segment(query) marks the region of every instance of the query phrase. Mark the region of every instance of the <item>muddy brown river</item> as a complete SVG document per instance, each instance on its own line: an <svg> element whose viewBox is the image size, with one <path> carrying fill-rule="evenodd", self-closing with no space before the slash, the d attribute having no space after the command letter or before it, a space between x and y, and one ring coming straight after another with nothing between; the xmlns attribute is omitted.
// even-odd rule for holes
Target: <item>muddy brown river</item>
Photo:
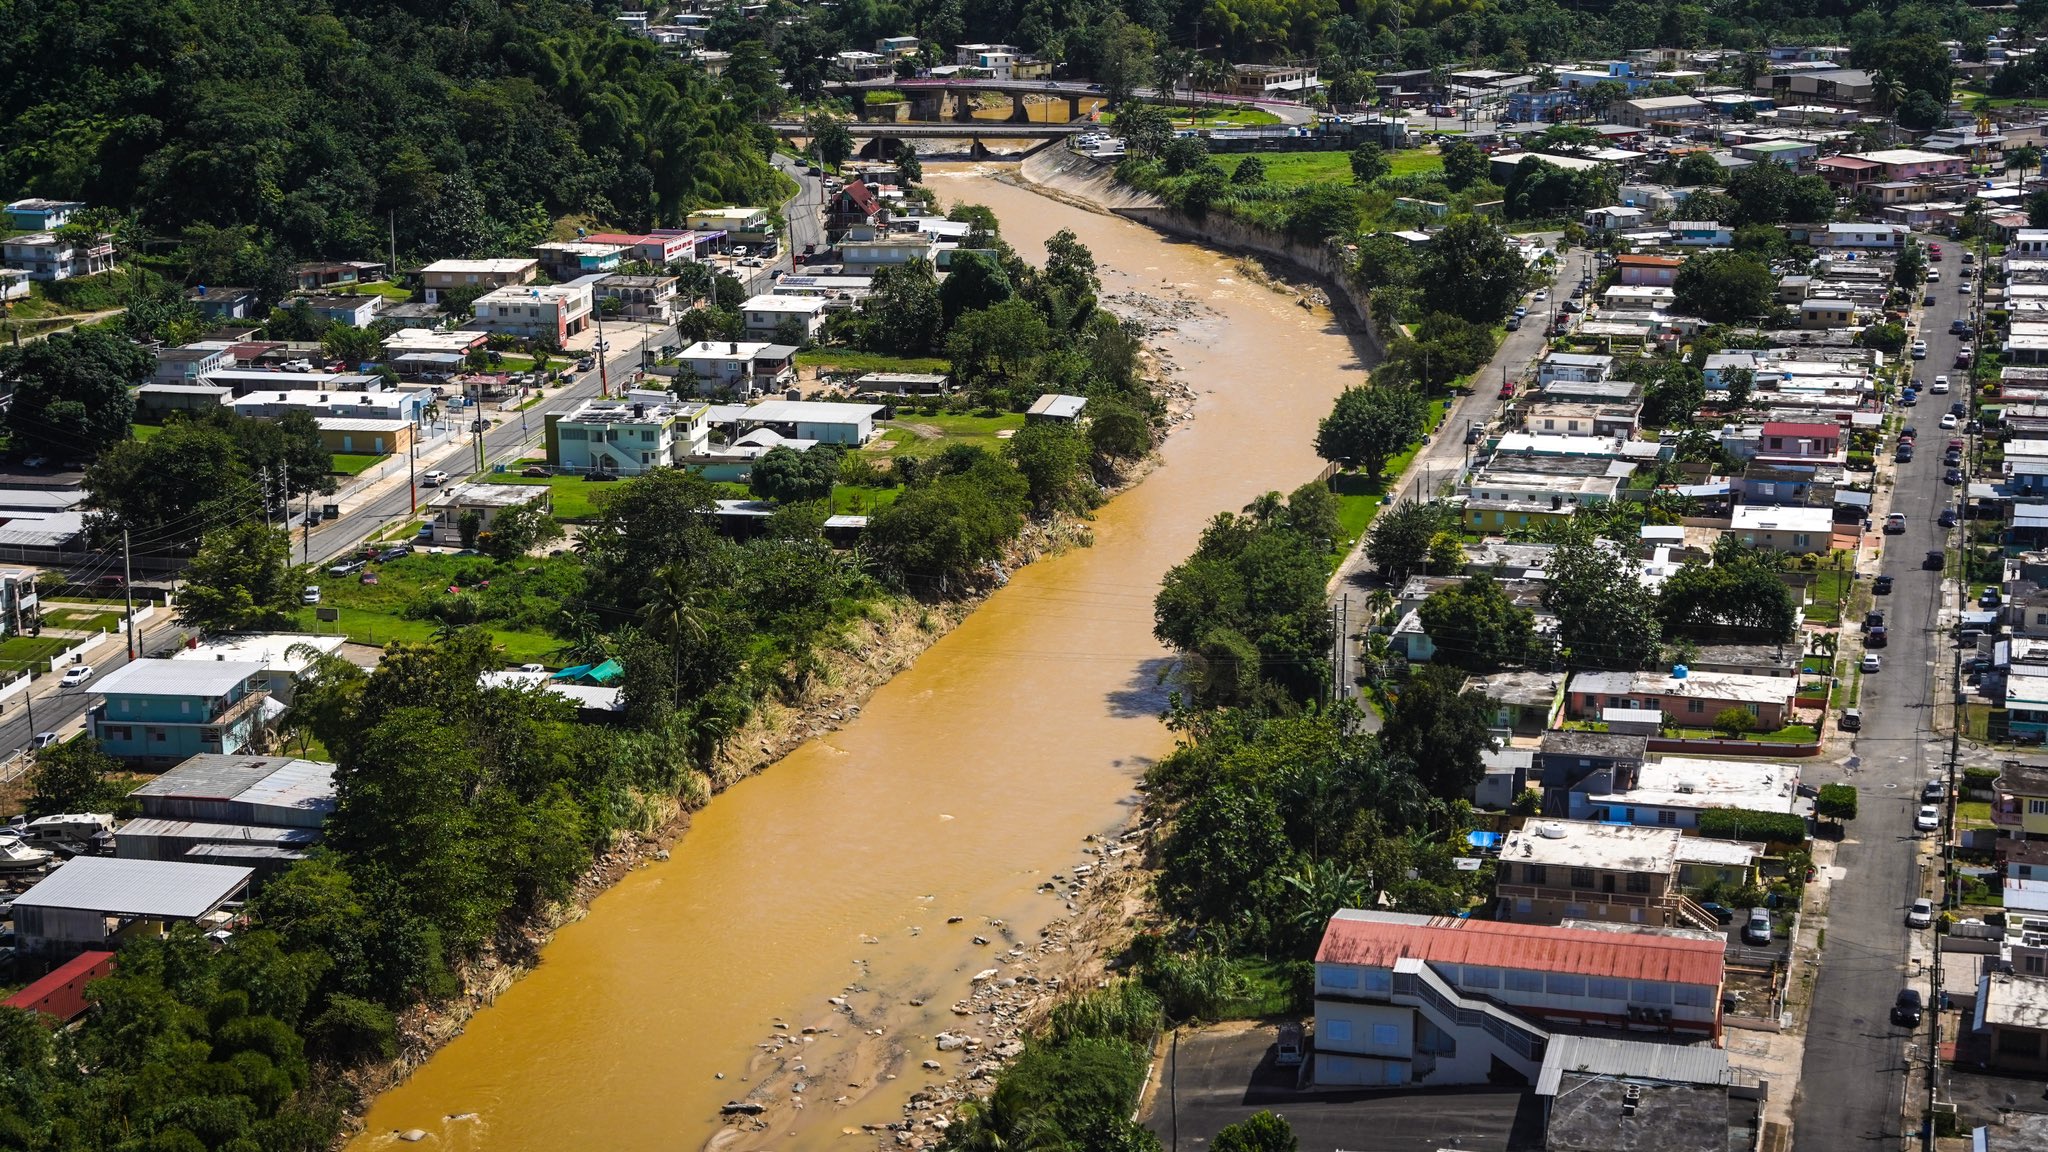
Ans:
<svg viewBox="0 0 2048 1152"><path fill-rule="evenodd" d="M396 1133L423 1128L431 1148L505 1151L873 1147L860 1125L895 1120L914 1089L960 1070L957 1053L937 1054L931 1036L955 1024L949 1009L1010 938L1029 945L1067 906L1037 886L1082 861L1083 840L1124 823L1143 767L1170 748L1158 679L1167 655L1151 637L1151 599L1162 572L1188 554L1209 517L1313 476L1312 431L1338 390L1361 376L1355 352L1329 314L1247 280L1232 258L993 179L993 167L931 164L927 180L943 199L990 205L1010 242L1035 263L1054 230L1071 227L1097 256L1106 297L1139 294L1168 328L1151 338L1198 394L1195 419L1173 431L1157 471L1097 513L1094 544L1031 565L871 699L856 719L713 800L666 860L632 873L553 939L538 964L406 1082L377 1100L353 1149L401 1148ZM769 1070L778 1101L802 1082L805 1107L763 1132L728 1128L718 1109L761 1085ZM771 1059L758 1046L780 1034L788 1046ZM932 1057L947 1061L943 1075L920 1069ZM846 995L853 1019L827 1001Z"/></svg>

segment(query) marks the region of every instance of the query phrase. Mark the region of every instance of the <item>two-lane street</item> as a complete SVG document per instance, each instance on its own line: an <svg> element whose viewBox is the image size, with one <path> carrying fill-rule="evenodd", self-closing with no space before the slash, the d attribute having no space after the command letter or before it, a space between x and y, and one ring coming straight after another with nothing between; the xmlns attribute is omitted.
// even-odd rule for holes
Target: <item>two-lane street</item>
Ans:
<svg viewBox="0 0 2048 1152"><path fill-rule="evenodd" d="M1890 1024L1888 1008L1908 979L1906 909L1921 893L1919 840L1912 827L1921 784L1943 767L1947 738L1935 730L1936 705L1949 685L1948 657L1940 639L1946 575L1921 567L1926 552L1944 548L1951 533L1937 524L1940 512L1956 503L1957 489L1943 480L1946 441L1964 434L1938 427L1951 402L1969 398L1968 370L1954 364L1963 340L1948 331L1953 320L1967 316L1972 297L1958 292L1961 244L1932 238L1943 245L1944 259L1929 262L1943 277L1923 290L1932 297L1913 336L1927 340L1927 359L1908 362L1913 376L1930 385L1938 375L1950 376L1952 391L1941 396L1922 390L1918 405L1896 409L1919 432L1915 460L1894 466L1889 510L1906 514L1904 534L1881 536L1883 574L1894 577L1895 591L1872 601L1886 616L1890 643L1880 650L1883 670L1863 677L1859 702L1864 724L1845 763L1816 763L1806 775L1810 783L1848 782L1859 787L1859 811L1837 853L1826 937L1810 1017L1793 1137L1799 1152L1831 1152L1868 1148L1873 1140L1896 1140L1904 1090L1925 1091L1927 1026L1911 1031ZM1843 653L1858 623L1845 617ZM1897 441L1888 436L1881 451L1888 461Z"/></svg>

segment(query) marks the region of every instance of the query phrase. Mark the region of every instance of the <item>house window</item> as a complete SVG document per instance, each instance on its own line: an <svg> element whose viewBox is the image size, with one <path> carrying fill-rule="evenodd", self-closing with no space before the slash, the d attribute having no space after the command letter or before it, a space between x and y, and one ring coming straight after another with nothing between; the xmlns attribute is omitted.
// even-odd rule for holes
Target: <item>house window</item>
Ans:
<svg viewBox="0 0 2048 1152"><path fill-rule="evenodd" d="M1626 876L1625 888L1626 892L1645 894L1651 890L1650 880L1646 874L1638 873L1632 873ZM1660 823L1662 815L1669 815L1660 813Z"/></svg>
<svg viewBox="0 0 2048 1152"><path fill-rule="evenodd" d="M1505 973L1506 990L1514 992L1543 993L1545 984L1543 972L1511 969Z"/></svg>
<svg viewBox="0 0 2048 1152"><path fill-rule="evenodd" d="M1589 977L1587 994L1590 998L1607 1000L1626 1001L1628 997L1628 982L1620 979L1596 977Z"/></svg>
<svg viewBox="0 0 2048 1152"><path fill-rule="evenodd" d="M133 739L132 727L128 726L106 726L101 729L108 740L128 741Z"/></svg>
<svg viewBox="0 0 2048 1152"><path fill-rule="evenodd" d="M1467 965L1463 967L1461 983L1462 987L1484 989L1497 989L1500 985L1500 970L1490 967L1475 965Z"/></svg>
<svg viewBox="0 0 2048 1152"><path fill-rule="evenodd" d="M1672 1000L1672 989L1670 985L1653 982L1636 981L1631 984L1630 999L1636 1003L1655 1004L1669 1004Z"/></svg>
<svg viewBox="0 0 2048 1152"><path fill-rule="evenodd" d="M151 741L161 743L167 741L167 735L162 729L146 729L146 733Z"/></svg>
<svg viewBox="0 0 2048 1152"><path fill-rule="evenodd" d="M1583 997L1587 992L1587 978L1581 975L1560 973L1545 973L1544 980L1546 993L1552 995Z"/></svg>
<svg viewBox="0 0 2048 1152"><path fill-rule="evenodd" d="M2048 800L2038 799L2028 799L2028 811L2030 815L2048 815Z"/></svg>
<svg viewBox="0 0 2048 1152"><path fill-rule="evenodd" d="M1396 1025L1374 1023L1372 1027L1372 1044L1377 1047L1386 1047L1395 1045L1399 1043L1399 1030Z"/></svg>
<svg viewBox="0 0 2048 1152"><path fill-rule="evenodd" d="M1590 889L1594 884L1594 874L1592 870L1587 868L1572 868L1571 873L1571 886L1575 888Z"/></svg>
<svg viewBox="0 0 2048 1152"><path fill-rule="evenodd" d="M1319 974L1321 982L1326 986L1336 988L1354 988L1358 986L1358 974L1356 970L1348 967L1332 965L1324 965Z"/></svg>
<svg viewBox="0 0 2048 1152"><path fill-rule="evenodd" d="M191 702L188 700L181 700L180 705L180 710L182 714L189 715L191 712Z"/></svg>
<svg viewBox="0 0 2048 1152"><path fill-rule="evenodd" d="M2024 973L2039 975L2048 970L2048 958L2038 955L2024 956Z"/></svg>
<svg viewBox="0 0 2048 1152"><path fill-rule="evenodd" d="M1658 814L1658 821L1659 825L1672 826L1676 825L1677 821L1676 813L1668 810L1661 810Z"/></svg>
<svg viewBox="0 0 2048 1152"><path fill-rule="evenodd" d="M1325 1038L1333 1042L1348 1043L1351 1039L1351 1029L1350 1022L1345 1020L1318 1021L1319 1030Z"/></svg>
<svg viewBox="0 0 2048 1152"><path fill-rule="evenodd" d="M1704 702L1697 699L1692 699L1687 701L1687 712L1691 714L1700 714L1704 712Z"/></svg>
<svg viewBox="0 0 2048 1152"><path fill-rule="evenodd" d="M1363 974L1363 986L1365 991L1385 993L1391 991L1391 972L1383 969L1366 969Z"/></svg>
<svg viewBox="0 0 2048 1152"><path fill-rule="evenodd" d="M1532 884L1542 884L1547 882L1547 866L1535 864L1524 865L1524 874L1525 882Z"/></svg>

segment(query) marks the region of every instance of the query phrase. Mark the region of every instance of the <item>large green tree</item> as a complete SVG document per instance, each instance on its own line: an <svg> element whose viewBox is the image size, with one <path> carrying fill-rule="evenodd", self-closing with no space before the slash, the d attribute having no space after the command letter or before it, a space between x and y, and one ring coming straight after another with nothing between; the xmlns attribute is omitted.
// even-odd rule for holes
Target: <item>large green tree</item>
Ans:
<svg viewBox="0 0 2048 1152"><path fill-rule="evenodd" d="M1545 604L1559 620L1559 638L1566 660L1575 668L1629 670L1647 667L1658 655L1661 626L1656 595L1646 588L1618 546L1589 539L1574 539L1558 544L1546 564Z"/></svg>
<svg viewBox="0 0 2048 1152"><path fill-rule="evenodd" d="M289 622L299 600L299 590L291 576L289 535L252 518L231 524L207 534L184 575L185 584L177 599L176 618L181 625L210 634L281 628Z"/></svg>
<svg viewBox="0 0 2048 1152"><path fill-rule="evenodd" d="M1467 214L1453 217L1433 238L1421 257L1417 278L1427 311L1444 312L1478 323L1491 325L1505 317L1519 296L1529 273L1501 227L1488 217Z"/></svg>
<svg viewBox="0 0 2048 1152"><path fill-rule="evenodd" d="M1316 453L1325 460L1363 467L1369 476L1378 480L1388 461L1421 436L1428 414L1427 404L1415 390L1398 386L1371 384L1344 389L1334 403L1332 412L1319 423L1316 438Z"/></svg>
<svg viewBox="0 0 2048 1152"><path fill-rule="evenodd" d="M1777 278L1764 262L1750 255L1723 251L1701 253L1689 258L1680 269L1673 285L1676 307L1683 312L1715 322L1753 321L1774 309Z"/></svg>
<svg viewBox="0 0 2048 1152"><path fill-rule="evenodd" d="M1484 573L1441 589L1426 597L1419 610L1420 621L1434 648L1433 662L1483 673L1525 660L1534 637L1533 612L1514 603L1499 583Z"/></svg>
<svg viewBox="0 0 2048 1152"><path fill-rule="evenodd" d="M12 447L18 452L89 461L108 447L126 439L134 407L131 388L147 380L156 357L122 337L101 329L59 333L30 344L0 348L0 379L12 380L12 398L5 417Z"/></svg>

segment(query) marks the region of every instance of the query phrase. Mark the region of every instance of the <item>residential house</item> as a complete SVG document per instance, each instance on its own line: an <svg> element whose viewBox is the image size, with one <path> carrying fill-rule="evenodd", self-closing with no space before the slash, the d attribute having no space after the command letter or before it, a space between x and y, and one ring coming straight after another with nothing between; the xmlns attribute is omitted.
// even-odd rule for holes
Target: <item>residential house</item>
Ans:
<svg viewBox="0 0 2048 1152"><path fill-rule="evenodd" d="M1342 909L1330 919L1316 955L1314 1083L1317 1087L1484 1084L1509 1071L1532 1083L1540 1077L1553 1032L1641 1028L1705 1038L1719 1037L1724 942L1658 933L1635 933Z"/></svg>
<svg viewBox="0 0 2048 1152"><path fill-rule="evenodd" d="M98 679L92 691L101 701L87 712L87 728L111 756L163 768L203 753L234 755L261 744L267 737L265 727L273 712L282 708L251 682L265 670L259 663L236 661L197 662L138 659Z"/></svg>
<svg viewBox="0 0 2048 1152"><path fill-rule="evenodd" d="M1228 91L1238 96L1290 99L1301 99L1322 87L1316 67L1311 65L1234 64L1225 85Z"/></svg>
<svg viewBox="0 0 2048 1152"><path fill-rule="evenodd" d="M1753 87L1756 92L1772 95L1779 103L1829 103L1858 105L1867 104L1875 98L1875 81L1869 72L1858 69L1800 64L1795 71L1771 71L1758 76Z"/></svg>
<svg viewBox="0 0 2048 1152"><path fill-rule="evenodd" d="M919 37L907 35L881 37L876 41L875 50L893 60L910 58L916 55L921 47Z"/></svg>
<svg viewBox="0 0 2048 1152"><path fill-rule="evenodd" d="M1733 244L1732 228L1717 221L1674 221L1670 226L1676 244L1683 246L1702 247L1728 247Z"/></svg>
<svg viewBox="0 0 2048 1152"><path fill-rule="evenodd" d="M9 229L30 232L53 231L67 225L74 215L88 208L87 202L57 200L40 198L29 198L6 204L5 211Z"/></svg>
<svg viewBox="0 0 2048 1152"><path fill-rule="evenodd" d="M544 273L559 281L566 281L589 275L615 272L631 250L626 245L598 243L585 239L565 242L555 241L540 243L530 248Z"/></svg>
<svg viewBox="0 0 2048 1152"><path fill-rule="evenodd" d="M1608 791L1616 781L1631 782L1647 758L1648 737L1615 732L1596 732L1568 729L1551 729L1540 737L1536 766L1545 798L1544 811L1562 815L1567 809L1569 791L1578 790Z"/></svg>
<svg viewBox="0 0 2048 1152"><path fill-rule="evenodd" d="M1829 223L1824 237L1815 237L1815 245L1835 248L1874 249L1895 249L1900 247L1909 230L1901 225L1851 222L1849 223Z"/></svg>
<svg viewBox="0 0 2048 1152"><path fill-rule="evenodd" d="M322 826L338 805L334 764L286 757L203 755L191 758L130 793L140 803L141 816L122 825L116 833L116 854L119 858L252 867L260 872L279 870L302 858L320 839Z"/></svg>
<svg viewBox="0 0 2048 1152"><path fill-rule="evenodd" d="M1027 410L1026 417L1028 423L1050 423L1072 425L1080 419L1087 402L1085 397L1050 393L1046 393L1037 398Z"/></svg>
<svg viewBox="0 0 2048 1152"><path fill-rule="evenodd" d="M939 248L933 236L922 232L912 233L891 231L871 239L843 239L835 246L839 257L848 274L868 276L880 266L907 264L915 259L935 263Z"/></svg>
<svg viewBox="0 0 2048 1152"><path fill-rule="evenodd" d="M816 339L822 329L828 300L814 297L762 294L750 298L740 305L740 312L747 334L767 338L778 338L792 325L805 343Z"/></svg>
<svg viewBox="0 0 2048 1152"><path fill-rule="evenodd" d="M597 299L617 299L621 306L621 315L627 318L657 323L673 322L678 312L679 282L676 276L612 274L597 282L594 293Z"/></svg>
<svg viewBox="0 0 2048 1152"><path fill-rule="evenodd" d="M1616 285L1601 294L1600 303L1609 312L1624 312L1644 314L1670 309L1675 303L1675 291L1672 287ZM1611 322L1619 318L1610 315L1604 318Z"/></svg>
<svg viewBox="0 0 2048 1152"><path fill-rule="evenodd" d="M1527 123L1557 119L1575 105L1576 95L1573 89L1559 87L1540 91L1526 90L1509 93L1506 104L1506 115L1514 121Z"/></svg>
<svg viewBox="0 0 2048 1152"><path fill-rule="evenodd" d="M1730 150L1735 157L1755 163L1774 162L1789 168L1801 169L1811 165L1818 157L1818 145L1814 140L1776 138L1758 140L1734 145Z"/></svg>
<svg viewBox="0 0 2048 1152"><path fill-rule="evenodd" d="M692 230L723 232L728 242L750 245L774 245L779 236L774 227L770 211L765 207L729 207L694 210L687 214L685 225Z"/></svg>
<svg viewBox="0 0 2048 1152"><path fill-rule="evenodd" d="M2037 1075L2048 1071L2048 977L1997 970L1987 965L1980 979L1975 1008L1970 1020L1972 1031L1988 1039L1988 1067L2001 1072Z"/></svg>
<svg viewBox="0 0 2048 1152"><path fill-rule="evenodd" d="M243 895L255 873L247 867L225 867L191 863L75 856L14 900L13 911L19 949L34 955L65 955L106 950L116 940L131 940L146 933L160 934L168 922L221 924L221 906Z"/></svg>
<svg viewBox="0 0 2048 1152"><path fill-rule="evenodd" d="M723 393L742 399L784 389L795 382L794 358L799 350L794 346L762 342L707 341L692 345L678 353L679 371L676 379L679 392L709 396Z"/></svg>
<svg viewBox="0 0 2048 1152"><path fill-rule="evenodd" d="M418 272L428 303L439 303L441 293L457 289L474 288L488 290L531 283L537 278L539 262L530 258L496 258L492 259L443 259L425 266Z"/></svg>
<svg viewBox="0 0 2048 1152"><path fill-rule="evenodd" d="M1576 65L1555 70L1559 83L1564 89L1575 92L1582 89L1590 89L1602 82L1611 81L1620 84L1631 94L1648 87L1655 81L1653 76L1638 73L1631 62L1623 60L1605 60Z"/></svg>
<svg viewBox="0 0 2048 1152"><path fill-rule="evenodd" d="M581 238L585 243L617 246L626 249L623 259L642 261L660 267L698 260L724 238L722 233L703 232L686 229L655 229L646 233L592 233Z"/></svg>
<svg viewBox="0 0 2048 1152"><path fill-rule="evenodd" d="M839 52L832 57L833 64L857 81L883 78L893 75L894 67L892 60L879 53L855 49L847 49Z"/></svg>
<svg viewBox="0 0 2048 1152"><path fill-rule="evenodd" d="M855 226L872 226L886 224L887 210L880 201L873 187L863 180L850 180L828 201L825 212L825 226L828 234L836 236Z"/></svg>
<svg viewBox="0 0 2048 1152"><path fill-rule="evenodd" d="M1676 96L1638 98L1620 101L1611 111L1617 122L1633 127L1646 128L1656 125L1704 121L1712 112L1712 107L1691 96L1680 95Z"/></svg>
<svg viewBox="0 0 2048 1152"><path fill-rule="evenodd" d="M1851 327L1858 323L1859 317L1857 307L1853 301L1838 298L1810 297L1800 303L1800 326L1807 329L1830 329Z"/></svg>
<svg viewBox="0 0 2048 1152"><path fill-rule="evenodd" d="M1825 462L1840 463L1842 458L1844 429L1841 424L1832 422L1766 422L1758 437L1754 458L1760 461L1802 463Z"/></svg>
<svg viewBox="0 0 2048 1152"><path fill-rule="evenodd" d="M256 317L260 310L259 298L254 289L241 287L202 286L189 289L185 294L186 300L195 306L207 320L247 319Z"/></svg>
<svg viewBox="0 0 2048 1152"><path fill-rule="evenodd" d="M0 304L28 298L32 293L30 272L22 269L6 267L0 267Z"/></svg>
<svg viewBox="0 0 2048 1152"><path fill-rule="evenodd" d="M1543 1131L1529 1146L1552 1152L1632 1152L1654 1145L1662 1152L1749 1152L1765 1143L1764 1103L1769 1091L1768 1082L1731 1068L1726 1050L1601 1036L1554 1036L1532 1093Z"/></svg>
<svg viewBox="0 0 2048 1152"><path fill-rule="evenodd" d="M175 661L221 662L254 662L262 668L251 680L251 687L265 691L278 703L289 706L294 698L298 680L321 656L333 656L344 646L344 638L337 635L280 632L276 633L241 633L215 639L192 639L174 651L170 658Z"/></svg>
<svg viewBox="0 0 2048 1152"><path fill-rule="evenodd" d="M1790 814L1799 810L1798 767L1789 763L1668 757L1643 764L1629 781L1614 781L1603 790L1597 777L1569 792L1568 811L1571 819L1696 829L1700 813L1718 808Z"/></svg>
<svg viewBox="0 0 2048 1152"><path fill-rule="evenodd" d="M161 424L173 413L203 412L229 406L234 398L232 389L227 386L207 383L169 383L151 382L133 390L136 422L144 425Z"/></svg>
<svg viewBox="0 0 2048 1152"><path fill-rule="evenodd" d="M310 387L250 394L231 402L238 415L272 420L294 410L311 413L320 430L322 442L333 453L380 455L409 451L433 397L424 389L402 391L380 390L321 391ZM212 379L215 384L225 383L232 373L219 373Z"/></svg>
<svg viewBox="0 0 2048 1152"><path fill-rule="evenodd" d="M1594 456L1523 456L1498 453L1483 467L1473 472L1459 490L1465 498L1460 518L1475 532L1524 531L1540 523L1567 521L1578 509L1616 500L1622 482L1633 466Z"/></svg>
<svg viewBox="0 0 2048 1152"><path fill-rule="evenodd" d="M1562 701L1564 682L1561 674L1541 671L1512 671L1472 677L1464 685L1463 694L1482 700L1482 710L1488 714L1488 727L1504 729L1521 736L1538 736L1549 728L1552 717Z"/></svg>
<svg viewBox="0 0 2048 1152"><path fill-rule="evenodd" d="M1879 165L1882 170L1881 180L1900 181L1940 176L1968 176L1968 162L1966 158L1954 155L1911 149L1890 149L1858 154L1854 158Z"/></svg>
<svg viewBox="0 0 2048 1152"><path fill-rule="evenodd" d="M1591 383L1609 380L1615 358L1609 355L1556 352L1549 352L1538 365L1538 385L1548 385L1554 382Z"/></svg>
<svg viewBox="0 0 2048 1152"><path fill-rule="evenodd" d="M591 400L572 413L546 416L546 442L550 464L565 471L632 476L678 464L683 456L703 450L709 442L708 405L694 401L672 404L631 401Z"/></svg>
<svg viewBox="0 0 2048 1152"><path fill-rule="evenodd" d="M1736 506L1732 511L1729 533L1749 546L1787 554L1824 554L1832 548L1833 513L1830 507L1799 507L1780 505L1745 505Z"/></svg>
<svg viewBox="0 0 2048 1152"><path fill-rule="evenodd" d="M1621 825L1545 819L1507 833L1497 870L1495 919L1526 924L1558 924L1568 919L1718 931L1716 920L1679 890L1679 851L1685 835L1673 827Z"/></svg>
<svg viewBox="0 0 2048 1152"><path fill-rule="evenodd" d="M533 338L551 339L559 346L590 326L594 301L590 285L580 284L537 286L526 285L494 289L474 301L474 317L469 326L480 331Z"/></svg>
<svg viewBox="0 0 2048 1152"><path fill-rule="evenodd" d="M292 268L293 288L301 292L316 292L329 287L374 282L383 279L386 272L385 265L379 262L361 261L317 261L297 264Z"/></svg>
<svg viewBox="0 0 2048 1152"><path fill-rule="evenodd" d="M1530 784L1533 778L1534 750L1524 747L1497 747L1481 751L1482 776L1473 786L1470 798L1476 808L1491 811L1504 811L1510 808L1516 799Z"/></svg>
<svg viewBox="0 0 2048 1152"><path fill-rule="evenodd" d="M114 247L111 237L103 235L91 240L74 240L49 231L12 236L0 244L0 262L8 268L24 272L34 281L51 282L100 274L114 268Z"/></svg>
<svg viewBox="0 0 2048 1152"><path fill-rule="evenodd" d="M1526 430L1539 433L1625 437L1633 436L1640 424L1642 406L1641 402L1596 403L1588 402L1546 401L1532 405L1523 411L1520 425Z"/></svg>
<svg viewBox="0 0 2048 1152"><path fill-rule="evenodd" d="M214 372L230 368L235 362L233 355L226 347L190 346L165 349L159 353L150 379L152 383L171 384L195 384Z"/></svg>
<svg viewBox="0 0 2048 1152"><path fill-rule="evenodd" d="M749 406L739 417L737 423L741 431L765 428L785 437L853 447L861 446L873 438L875 420L885 409L878 405L771 400Z"/></svg>
<svg viewBox="0 0 2048 1152"><path fill-rule="evenodd" d="M340 323L353 328L368 328L374 323L386 299L375 292L351 295L322 294L301 296L288 302L289 307L304 302L314 314L332 323Z"/></svg>
<svg viewBox="0 0 2048 1152"><path fill-rule="evenodd" d="M2031 764L2008 760L2003 763L2000 775L1994 785L1994 799L1991 805L1991 820L2000 837L2025 840L2048 839L2048 764Z"/></svg>
<svg viewBox="0 0 2048 1152"><path fill-rule="evenodd" d="M1582 214L1582 222L1586 228L1596 233L1623 231L1642 226L1649 219L1649 212L1642 208L1617 205L1587 210Z"/></svg>
<svg viewBox="0 0 2048 1152"><path fill-rule="evenodd" d="M1749 712L1757 728L1768 733L1788 724L1797 684L1782 677L1688 671L1683 673L1607 671L1578 673L1569 683L1567 712L1573 718L1598 719L1606 709L1648 709L1661 711L1669 722L1702 729L1711 725L1713 718L1729 708Z"/></svg>
<svg viewBox="0 0 2048 1152"><path fill-rule="evenodd" d="M1626 286L1671 287L1675 282L1676 276L1684 261L1682 257L1624 254L1616 258L1619 284Z"/></svg>
<svg viewBox="0 0 2048 1152"><path fill-rule="evenodd" d="M502 483L467 482L438 490L427 506L427 520L435 543L444 546L462 546L464 542L462 528L465 517L474 512L479 532L487 531L498 516L511 509L537 506L544 511L551 507L551 492L546 486Z"/></svg>

